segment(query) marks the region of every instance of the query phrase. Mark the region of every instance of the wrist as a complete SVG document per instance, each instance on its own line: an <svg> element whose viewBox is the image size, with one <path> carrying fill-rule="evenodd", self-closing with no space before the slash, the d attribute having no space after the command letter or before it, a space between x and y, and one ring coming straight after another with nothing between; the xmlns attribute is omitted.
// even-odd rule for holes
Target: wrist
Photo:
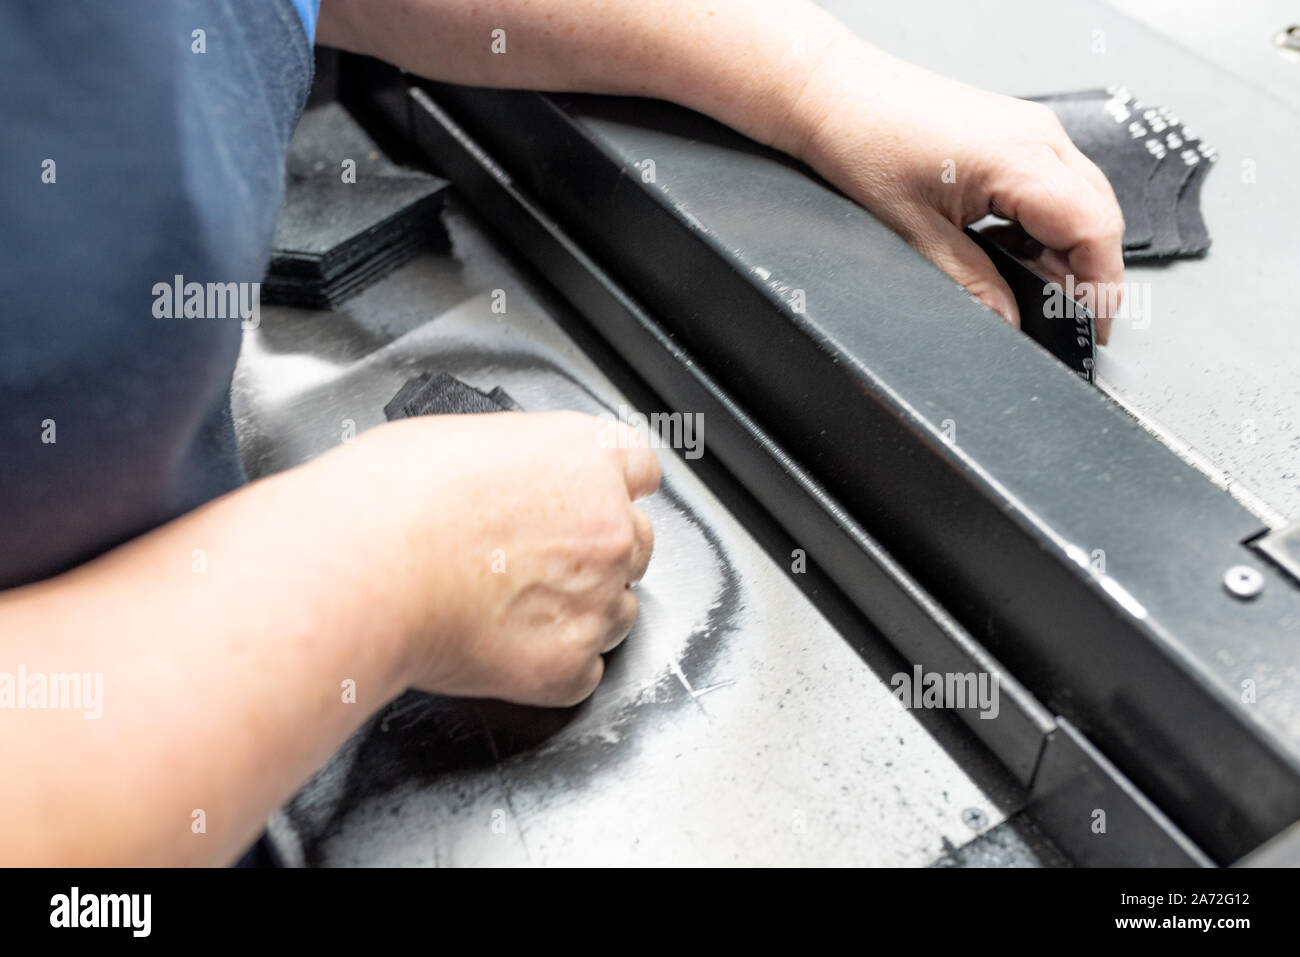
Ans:
<svg viewBox="0 0 1300 957"><path fill-rule="evenodd" d="M285 592L282 604L298 607L298 627L322 637L319 652L358 680L358 695L363 678L368 685L370 704L378 706L403 692L410 683L412 651L419 622L409 579L413 572L401 553L407 531L392 519L392 497L384 490L382 473L363 451L364 440L338 448L311 463L259 483L275 502L262 505L268 515L278 510L288 516L284 524L298 530L296 535L277 536L289 548L273 562Z"/></svg>
<svg viewBox="0 0 1300 957"><path fill-rule="evenodd" d="M841 65L846 55L843 48L848 41L841 31L836 31L821 40L816 51L805 56L798 71L792 71L778 113L782 118L771 140L772 146L810 165L819 158L826 128L830 125L841 95L836 77L842 70Z"/></svg>
<svg viewBox="0 0 1300 957"><path fill-rule="evenodd" d="M384 684L396 695L415 685L424 687L451 661L481 588L464 556L470 535L458 518L458 510L446 504L466 499L457 490L457 468L447 467L434 474L413 475L407 466L411 451L431 442L431 421L404 420L367 431L354 442L330 452L328 467L335 471L320 482L325 506L337 512L340 489L353 504L347 515L338 517L344 528L343 541L334 540L329 547L339 553L341 566L335 586L353 593L355 606L349 613L361 614L365 633L359 643L383 675Z"/></svg>
<svg viewBox="0 0 1300 957"><path fill-rule="evenodd" d="M897 129L901 128L899 110L906 109L907 88L916 82L914 67L896 59L854 35L841 30L805 78L799 97L791 112L789 125L797 146L793 155L815 167L834 160L849 142L860 148L869 140L873 149L882 152L897 148Z"/></svg>

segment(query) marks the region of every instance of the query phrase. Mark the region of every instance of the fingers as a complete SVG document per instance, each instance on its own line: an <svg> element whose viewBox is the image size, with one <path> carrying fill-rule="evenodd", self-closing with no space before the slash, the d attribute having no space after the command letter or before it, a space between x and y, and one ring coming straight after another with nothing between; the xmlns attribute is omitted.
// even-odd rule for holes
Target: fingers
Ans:
<svg viewBox="0 0 1300 957"><path fill-rule="evenodd" d="M992 240L1018 258L1030 265L1038 275L1064 288L1067 284L1066 276L1069 271L1068 264L1061 255L1030 236L1016 222L1005 225L990 226L982 231L982 235Z"/></svg>
<svg viewBox="0 0 1300 957"><path fill-rule="evenodd" d="M600 649L602 654L610 651L619 646L629 635L635 623L638 610L638 600L634 592L629 589L624 589L615 600L615 609L611 622L610 628Z"/></svg>
<svg viewBox="0 0 1300 957"><path fill-rule="evenodd" d="M623 422L613 422L592 418L588 420L596 427L600 446L612 450L622 469L629 498L633 500L652 494L659 486L661 479L661 469L657 456L649 446L647 436Z"/></svg>
<svg viewBox="0 0 1300 957"><path fill-rule="evenodd" d="M583 671L577 675L563 692L553 697L549 695L539 703L549 706L564 707L572 707L587 699L595 690L603 676L605 666L603 658L595 655L587 664Z"/></svg>
<svg viewBox="0 0 1300 957"><path fill-rule="evenodd" d="M633 585L639 583L647 571L654 547L654 534L653 525L649 517L639 509L631 508L634 530L634 542L628 570L628 584Z"/></svg>
<svg viewBox="0 0 1300 957"><path fill-rule="evenodd" d="M1117 204L1105 198L1076 172L1062 163L1053 152L1050 157L1045 157L1023 165L1010 176L1009 184L994 191L993 201L1030 234L1045 245L1066 254L1078 281L1117 282L1122 280L1122 218Z"/></svg>
<svg viewBox="0 0 1300 957"><path fill-rule="evenodd" d="M1029 265L1037 275L1066 291L1072 288L1068 279L1071 269L1065 258L1055 251L1047 248L1027 234L1018 224L1013 223L1003 226L992 226L983 230L983 234ZM1097 321L1097 333L1099 341L1103 344L1107 342L1111 319ZM1089 296L1082 304L1091 309L1094 304Z"/></svg>
<svg viewBox="0 0 1300 957"><path fill-rule="evenodd" d="M602 654L618 646L629 634L636 618L638 602L630 587L639 582L646 572L653 551L654 535L652 521L640 510L632 507L631 511L634 531L634 541L627 571L627 587L623 588L615 598L611 625L601 649Z"/></svg>
<svg viewBox="0 0 1300 957"><path fill-rule="evenodd" d="M651 494L657 490L661 481L661 467L655 452L646 446L644 439L634 430L629 430L633 435L637 435L641 445L627 447L624 463L624 473L629 496L633 501Z"/></svg>
<svg viewBox="0 0 1300 957"><path fill-rule="evenodd" d="M1118 209L1118 201L1111 184L1100 168L1076 148L1067 136L1064 143L1053 147L1062 162L1084 178L1105 200L1114 203ZM1122 215L1121 210L1121 235L1123 230Z"/></svg>
<svg viewBox="0 0 1300 957"><path fill-rule="evenodd" d="M993 310L1013 325L1019 327L1019 314L1015 299L1009 287L989 258L978 245L937 211L926 210L923 228L908 231L907 239L932 262Z"/></svg>
<svg viewBox="0 0 1300 957"><path fill-rule="evenodd" d="M1120 276L1114 282L1122 284L1123 280L1122 268L1124 223L1120 208L1112 186L1102 171L1067 139L1066 146L1057 148L1057 153L1065 164L1085 178L1102 197L1104 203L1114 208L1119 214L1118 230L1120 265ZM1094 298L1099 301L1087 303L1095 312L1097 337L1100 344L1107 344L1114 317L1111 306L1117 307L1122 298L1123 285L1116 285L1114 297L1108 294ZM1053 258L1045 266L1063 276L1071 270L1069 261L1053 251L1048 250L1048 255Z"/></svg>
<svg viewBox="0 0 1300 957"><path fill-rule="evenodd" d="M994 205L1023 227L1028 234L1059 255L1054 258L1044 253L1043 261L1052 272L1067 272L1075 277L1075 286L1097 290L1090 303L1097 316L1098 339L1103 343L1107 340L1116 297L1106 292L1119 289L1123 279L1122 237L1124 220L1111 190L1103 194L1094 183L1095 178L1075 161L1069 166L1052 150L1045 146L1030 158L1000 172L989 195Z"/></svg>
<svg viewBox="0 0 1300 957"><path fill-rule="evenodd" d="M1060 161L1084 179L1106 201L1114 204L1118 212L1118 203L1112 185L1100 168L1077 148L1054 112L1048 107L1042 104L1035 104L1040 114L1044 140L1055 153ZM1121 235L1123 230L1121 213Z"/></svg>

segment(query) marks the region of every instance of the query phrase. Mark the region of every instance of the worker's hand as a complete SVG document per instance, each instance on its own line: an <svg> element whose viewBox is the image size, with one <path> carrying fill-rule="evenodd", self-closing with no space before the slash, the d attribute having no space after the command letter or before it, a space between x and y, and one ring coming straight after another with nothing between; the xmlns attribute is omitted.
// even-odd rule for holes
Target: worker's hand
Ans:
<svg viewBox="0 0 1300 957"><path fill-rule="evenodd" d="M421 417L394 422L365 433L347 449L353 478L372 491L368 514L379 516L381 528L366 531L398 546L387 567L409 638L407 672L410 686L447 695L498 698L525 704L568 706L590 696L603 674L602 654L616 646L631 630L638 606L631 586L645 574L654 542L650 519L631 502L656 490L660 480L659 462L640 434L619 424L572 412Z"/></svg>
<svg viewBox="0 0 1300 957"><path fill-rule="evenodd" d="M1017 306L1009 288L979 247L961 229L991 213L1014 220L1041 246L1032 264L1047 279L1064 284L1066 274L1074 274L1076 287L1092 291L1100 341L1106 342L1112 317L1108 304L1117 301L1122 281L1122 214L1106 176L1072 144L1052 111L1043 105L978 90L889 57L847 35L819 60L792 115L795 151L829 180L867 208L993 310L1018 325Z"/></svg>

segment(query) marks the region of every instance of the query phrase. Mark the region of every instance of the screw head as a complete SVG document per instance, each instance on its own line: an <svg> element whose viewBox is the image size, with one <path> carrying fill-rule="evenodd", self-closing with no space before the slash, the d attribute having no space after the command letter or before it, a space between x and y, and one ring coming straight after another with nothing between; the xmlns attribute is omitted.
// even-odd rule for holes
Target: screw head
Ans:
<svg viewBox="0 0 1300 957"><path fill-rule="evenodd" d="M1227 591L1237 598L1247 600L1257 597L1262 591L1264 587L1264 579L1260 572L1254 568L1244 565L1236 565L1228 569L1224 576L1223 583Z"/></svg>
<svg viewBox="0 0 1300 957"><path fill-rule="evenodd" d="M984 829L988 824L988 819L984 812L978 808L971 807L966 809L962 812L962 819L972 830L979 831Z"/></svg>

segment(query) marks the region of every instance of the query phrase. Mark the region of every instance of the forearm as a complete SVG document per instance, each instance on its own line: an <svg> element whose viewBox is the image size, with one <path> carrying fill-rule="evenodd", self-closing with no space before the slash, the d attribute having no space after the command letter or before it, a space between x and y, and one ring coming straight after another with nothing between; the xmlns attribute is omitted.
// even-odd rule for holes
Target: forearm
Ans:
<svg viewBox="0 0 1300 957"><path fill-rule="evenodd" d="M835 19L809 0L555 0L529 3L521 0L324 0L318 34L320 42L374 55L420 75L470 85L641 95L674 101L707 114L760 141L797 155L831 104L820 102L825 84L816 82L818 71L837 48L851 46L853 58L888 63L890 59L849 34ZM493 53L493 30L504 30L505 53Z"/></svg>
<svg viewBox="0 0 1300 957"><path fill-rule="evenodd" d="M403 688L403 621L385 592L383 535L354 536L340 549L338 528L367 519L364 508L324 499L328 485L303 480L297 470L240 490L60 577L0 595L0 673L85 675L102 676L102 696L72 709L38 701L29 685L0 707L0 752L5 755L5 781L0 793L0 857L6 863L227 864L257 834L267 814L285 800L364 719ZM355 705L344 701L344 681L355 681ZM196 812L201 812L205 832L196 833Z"/></svg>
<svg viewBox="0 0 1300 957"><path fill-rule="evenodd" d="M682 103L798 158L893 229L980 300L1012 322L1019 321L1015 298L989 259L961 229L993 212L1016 220L1041 249L1031 264L1048 280L1064 284L1068 275L1084 288L1121 289L1123 217L1106 177L1071 143L1049 108L977 90L896 59L853 34L809 0L355 0L323 0L320 41L388 60L413 73L464 84L642 95ZM1098 339L1106 343L1111 319L1108 305L1098 309ZM504 52L493 52L494 34L505 42Z"/></svg>

